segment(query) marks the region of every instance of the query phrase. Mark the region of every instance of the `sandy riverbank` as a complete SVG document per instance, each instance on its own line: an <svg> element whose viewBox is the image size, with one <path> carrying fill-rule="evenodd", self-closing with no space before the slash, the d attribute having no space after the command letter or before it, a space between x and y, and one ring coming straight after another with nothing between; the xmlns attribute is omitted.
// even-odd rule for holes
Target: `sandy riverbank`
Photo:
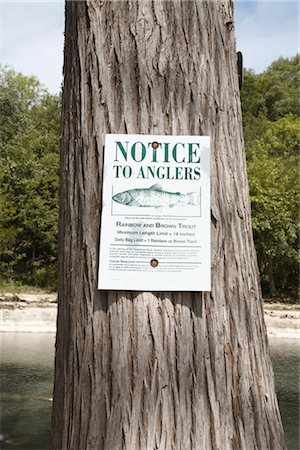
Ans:
<svg viewBox="0 0 300 450"><path fill-rule="evenodd" d="M14 295L12 294L0 294L0 332L56 332L57 294L37 293L27 293ZM265 303L264 306L266 326L270 337L291 338L300 338L300 309L299 305L285 305L277 303Z"/></svg>
<svg viewBox="0 0 300 450"><path fill-rule="evenodd" d="M299 305L289 305L277 303L273 304L269 303L264 303L264 313L265 321L269 337L294 338L300 338L300 309Z"/></svg>
<svg viewBox="0 0 300 450"><path fill-rule="evenodd" d="M0 332L56 332L57 300L57 294L37 293L11 294L0 294Z"/></svg>

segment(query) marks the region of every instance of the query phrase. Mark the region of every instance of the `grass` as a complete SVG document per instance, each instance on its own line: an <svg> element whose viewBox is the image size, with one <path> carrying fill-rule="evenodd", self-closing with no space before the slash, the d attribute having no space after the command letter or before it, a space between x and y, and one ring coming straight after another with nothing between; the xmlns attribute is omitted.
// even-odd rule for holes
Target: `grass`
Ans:
<svg viewBox="0 0 300 450"><path fill-rule="evenodd" d="M3 293L10 293L14 294L27 293L50 293L54 291L52 291L47 289L43 289L36 286L29 285L13 280L0 280L0 292Z"/></svg>
<svg viewBox="0 0 300 450"><path fill-rule="evenodd" d="M264 297L263 300L265 304L269 304L274 305L279 304L284 305L295 305L295 306L299 305L299 297L295 295L293 296L281 295L283 296L269 297Z"/></svg>

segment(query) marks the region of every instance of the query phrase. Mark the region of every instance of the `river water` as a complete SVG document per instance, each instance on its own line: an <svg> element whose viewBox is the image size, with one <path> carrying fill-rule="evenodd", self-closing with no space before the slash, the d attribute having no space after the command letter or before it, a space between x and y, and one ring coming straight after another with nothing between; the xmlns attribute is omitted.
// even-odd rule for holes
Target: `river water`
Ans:
<svg viewBox="0 0 300 450"><path fill-rule="evenodd" d="M53 333L1 333L1 395L1 432L4 439L1 446L3 450L15 449L22 450L49 450L49 443L52 401L54 345L55 337ZM272 338L270 343L278 396L282 418L285 430L287 444L289 450L299 450L299 377L300 347L299 342L295 339L284 339Z"/></svg>

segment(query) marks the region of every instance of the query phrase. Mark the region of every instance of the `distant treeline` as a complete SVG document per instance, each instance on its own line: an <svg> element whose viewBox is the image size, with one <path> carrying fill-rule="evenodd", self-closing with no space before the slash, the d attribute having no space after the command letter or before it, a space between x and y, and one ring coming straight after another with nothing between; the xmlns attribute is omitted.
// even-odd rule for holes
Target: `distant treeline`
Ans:
<svg viewBox="0 0 300 450"><path fill-rule="evenodd" d="M0 223L0 267L2 282L31 285L49 289L56 289L57 272L56 267L58 207L60 119L61 99L59 95L51 95L35 77L27 77L9 68L0 68L0 204L1 208ZM243 121L252 211L253 229L264 296L270 296L296 298L298 294L298 275L299 199L298 178L300 121L299 116L299 55L289 59L280 58L260 75L246 69L242 97Z"/></svg>
<svg viewBox="0 0 300 450"><path fill-rule="evenodd" d="M244 84L241 95L242 100L243 122L252 213L252 224L260 271L263 294L270 297L276 296L297 298L299 281L298 273L299 261L298 245L299 233L299 134L300 130L299 107L299 55L290 59L280 58L271 64L266 71L256 76L252 71L246 70Z"/></svg>
<svg viewBox="0 0 300 450"><path fill-rule="evenodd" d="M1 208L0 221L0 251L1 255L0 266L1 274L5 280L55 289L56 285L57 225L58 219L59 150L60 132L60 114L61 104L60 97L49 94L35 77L28 77L9 69L1 68L0 73L0 201Z"/></svg>

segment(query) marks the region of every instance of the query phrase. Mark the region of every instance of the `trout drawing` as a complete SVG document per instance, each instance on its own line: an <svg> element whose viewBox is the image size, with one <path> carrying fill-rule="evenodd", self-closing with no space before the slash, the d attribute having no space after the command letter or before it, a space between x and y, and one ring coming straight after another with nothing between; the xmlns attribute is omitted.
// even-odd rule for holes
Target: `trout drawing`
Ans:
<svg viewBox="0 0 300 450"><path fill-rule="evenodd" d="M192 192L186 194L182 194L179 192L170 192L164 191L160 185L156 184L147 189L143 188L131 189L117 194L112 197L115 202L128 206L143 207L152 207L156 208L163 207L172 207L176 205L189 206L197 206L200 202L200 194Z"/></svg>

